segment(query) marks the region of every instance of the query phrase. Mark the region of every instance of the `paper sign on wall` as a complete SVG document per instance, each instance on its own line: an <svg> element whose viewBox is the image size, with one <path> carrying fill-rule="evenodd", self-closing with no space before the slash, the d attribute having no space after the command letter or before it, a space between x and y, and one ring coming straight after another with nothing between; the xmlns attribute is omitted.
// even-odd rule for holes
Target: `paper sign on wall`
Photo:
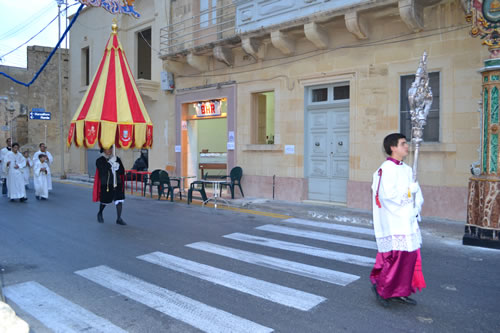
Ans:
<svg viewBox="0 0 500 333"><path fill-rule="evenodd" d="M175 148L175 152L178 153L176 152L181 152L181 146L180 145L176 145Z"/></svg>
<svg viewBox="0 0 500 333"><path fill-rule="evenodd" d="M285 145L285 154L295 154L295 146L293 145Z"/></svg>
<svg viewBox="0 0 500 333"><path fill-rule="evenodd" d="M234 141L230 141L232 142L227 142L227 150L233 150L235 149L235 145Z"/></svg>
<svg viewBox="0 0 500 333"><path fill-rule="evenodd" d="M235 140L235 138L234 131L229 131L228 134L228 141L230 142L234 142Z"/></svg>
<svg viewBox="0 0 500 333"><path fill-rule="evenodd" d="M187 121L183 120L181 123L181 126L182 130L187 130Z"/></svg>

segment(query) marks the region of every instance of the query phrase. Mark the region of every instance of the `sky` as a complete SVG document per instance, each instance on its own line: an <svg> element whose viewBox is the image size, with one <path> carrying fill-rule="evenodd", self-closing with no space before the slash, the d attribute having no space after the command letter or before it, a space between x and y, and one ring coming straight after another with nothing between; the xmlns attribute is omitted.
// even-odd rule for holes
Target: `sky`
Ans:
<svg viewBox="0 0 500 333"><path fill-rule="evenodd" d="M54 47L57 43L58 39L58 32L57 21L58 9L56 0L0 0L0 65L22 67L26 67L26 50L27 46L36 45ZM64 10L67 5L61 5L61 35L66 27L66 15ZM75 0L67 0L68 6L72 6L68 9L69 16L77 10L79 3ZM55 18L55 20L44 30L36 37L13 53L5 55L27 41L39 32ZM66 41L63 40L62 47L66 47Z"/></svg>

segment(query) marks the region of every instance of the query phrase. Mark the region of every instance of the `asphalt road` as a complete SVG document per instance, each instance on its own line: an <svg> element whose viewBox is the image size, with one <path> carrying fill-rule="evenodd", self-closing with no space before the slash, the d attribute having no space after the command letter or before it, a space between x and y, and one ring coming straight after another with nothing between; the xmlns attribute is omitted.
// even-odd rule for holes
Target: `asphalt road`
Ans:
<svg viewBox="0 0 500 333"><path fill-rule="evenodd" d="M372 247L374 238L363 229L351 231L327 229L314 225L294 224L272 217L129 196L125 203L123 217L128 226L115 225L115 207L106 207L103 225L96 222L97 204L91 202L91 189L87 186L56 183L48 201L36 201L32 190L26 203L12 202L0 197L0 265L3 269L2 284L9 304L30 324L32 332L50 332L60 330L66 332L201 332L481 332L500 332L500 251L462 246L458 240L429 232L424 233L423 268L428 288L414 296L419 305L411 306L391 302L390 308L382 308L375 300L368 278L376 252Z"/></svg>

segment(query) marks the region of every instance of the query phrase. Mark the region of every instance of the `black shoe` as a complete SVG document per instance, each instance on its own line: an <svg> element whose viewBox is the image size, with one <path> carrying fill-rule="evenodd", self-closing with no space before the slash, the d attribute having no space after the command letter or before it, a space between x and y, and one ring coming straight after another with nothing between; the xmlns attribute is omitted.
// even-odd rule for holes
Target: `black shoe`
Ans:
<svg viewBox="0 0 500 333"><path fill-rule="evenodd" d="M389 302L385 299L380 296L378 292L375 284L372 285L372 290L373 290L376 296L377 300L383 307L387 307L389 306Z"/></svg>
<svg viewBox="0 0 500 333"><path fill-rule="evenodd" d="M98 213L97 216L97 221L100 223L104 223L104 222L103 218L102 213Z"/></svg>
<svg viewBox="0 0 500 333"><path fill-rule="evenodd" d="M11 199L8 201L13 202L15 201L15 199Z"/></svg>
<svg viewBox="0 0 500 333"><path fill-rule="evenodd" d="M39 200L40 200L40 196L36 196L36 199Z"/></svg>
<svg viewBox="0 0 500 333"><path fill-rule="evenodd" d="M20 200L19 198L20 202L24 202L28 200L27 198L20 198Z"/></svg>
<svg viewBox="0 0 500 333"><path fill-rule="evenodd" d="M126 224L120 217L118 220L117 218L116 224L122 225L126 225Z"/></svg>
<svg viewBox="0 0 500 333"><path fill-rule="evenodd" d="M403 304L413 305L417 305L417 302L413 299L409 297L395 297L390 299L393 300Z"/></svg>
<svg viewBox="0 0 500 333"><path fill-rule="evenodd" d="M41 197L41 200L47 200L47 198Z"/></svg>

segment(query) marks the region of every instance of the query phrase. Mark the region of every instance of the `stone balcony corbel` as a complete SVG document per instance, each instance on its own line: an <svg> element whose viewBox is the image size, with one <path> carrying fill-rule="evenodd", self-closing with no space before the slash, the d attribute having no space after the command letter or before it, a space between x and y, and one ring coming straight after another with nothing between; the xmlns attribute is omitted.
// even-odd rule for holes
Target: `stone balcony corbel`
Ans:
<svg viewBox="0 0 500 333"><path fill-rule="evenodd" d="M169 59L165 59L167 60L163 60L163 69L168 72L173 72L171 73L177 74L184 73L186 68L186 64L185 62Z"/></svg>
<svg viewBox="0 0 500 333"><path fill-rule="evenodd" d="M280 50L283 54L287 55L291 55L294 53L295 49L295 39L293 38L289 35L282 31L278 30L271 32L271 41L273 46Z"/></svg>
<svg viewBox="0 0 500 333"><path fill-rule="evenodd" d="M226 47L220 46L215 46L213 50L213 54L216 60L225 64L230 67L234 64L234 59L233 54L231 49Z"/></svg>
<svg viewBox="0 0 500 333"><path fill-rule="evenodd" d="M311 22L304 25L304 31L306 38L310 41L319 49L324 49L328 48L329 41L329 37L327 32L320 26L316 23L315 22Z"/></svg>
<svg viewBox="0 0 500 333"><path fill-rule="evenodd" d="M398 4L400 16L402 20L407 26L411 31L416 32L423 30L424 26L423 15L423 11L424 7L419 0L399 0Z"/></svg>
<svg viewBox="0 0 500 333"><path fill-rule="evenodd" d="M137 79L136 82L137 87L141 95L149 98L153 101L157 101L160 89L160 82L144 79Z"/></svg>
<svg viewBox="0 0 500 333"><path fill-rule="evenodd" d="M350 11L345 14L345 22L347 30L351 33L358 39L362 40L363 39L367 39L368 37L366 32L367 30L365 27L364 20L360 19L358 11Z"/></svg>
<svg viewBox="0 0 500 333"><path fill-rule="evenodd" d="M244 51L255 59L257 60L262 57L259 54L259 50L261 43L257 39L249 37L247 37L242 39L242 47Z"/></svg>
<svg viewBox="0 0 500 333"><path fill-rule="evenodd" d="M194 55L193 53L189 53L187 56L187 63L192 67L200 71L201 72L205 72L209 70L209 57L207 56Z"/></svg>

